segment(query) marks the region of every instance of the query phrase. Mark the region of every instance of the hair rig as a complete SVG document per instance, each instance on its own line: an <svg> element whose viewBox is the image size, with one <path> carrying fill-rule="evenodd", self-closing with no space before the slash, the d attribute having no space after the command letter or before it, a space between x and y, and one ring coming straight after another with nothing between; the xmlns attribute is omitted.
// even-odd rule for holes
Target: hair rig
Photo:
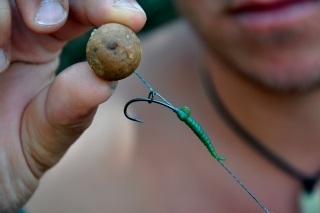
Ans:
<svg viewBox="0 0 320 213"><path fill-rule="evenodd" d="M136 98L131 100L127 102L124 108L124 113L127 118L133 121L143 123L143 121L137 118L130 116L127 111L129 105L135 102L148 102L149 104L154 103L164 106L174 111L177 115L180 120L186 123L192 130L206 147L211 155L215 158L218 162L238 183L256 202L266 213L270 213L244 185L221 161L227 160L223 157L218 155L213 146L210 139L203 129L191 116L191 110L186 106L179 108L175 107L162 96L153 89L135 70L134 72L139 78L148 88L150 90L149 94L147 98ZM160 98L160 100L155 100L156 97Z"/></svg>

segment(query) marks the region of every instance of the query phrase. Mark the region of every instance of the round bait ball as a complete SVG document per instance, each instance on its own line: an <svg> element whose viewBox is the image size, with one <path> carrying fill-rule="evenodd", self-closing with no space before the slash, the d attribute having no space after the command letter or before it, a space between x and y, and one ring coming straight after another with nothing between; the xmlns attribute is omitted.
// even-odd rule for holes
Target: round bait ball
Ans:
<svg viewBox="0 0 320 213"><path fill-rule="evenodd" d="M139 40L135 33L128 28L119 24L114 23L108 24L102 26L93 32L87 44L86 52L86 56L89 64L96 74L107 80L111 81L120 80L125 78L132 74L137 68L141 60L141 53L142 53Z"/></svg>

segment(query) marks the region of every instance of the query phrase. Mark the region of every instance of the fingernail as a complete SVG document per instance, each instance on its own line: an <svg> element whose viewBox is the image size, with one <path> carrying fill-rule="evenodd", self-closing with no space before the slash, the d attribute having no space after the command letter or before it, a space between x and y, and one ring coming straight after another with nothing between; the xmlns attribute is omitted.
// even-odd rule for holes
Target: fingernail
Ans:
<svg viewBox="0 0 320 213"><path fill-rule="evenodd" d="M64 21L67 16L67 14L66 12L59 1L55 0L43 0L40 5L36 15L35 18L35 22L39 24L40 25L45 25L49 26L52 25L56 25Z"/></svg>
<svg viewBox="0 0 320 213"><path fill-rule="evenodd" d="M141 6L135 1L137 0L114 0L114 7L119 7L132 9L137 10L141 12L145 13Z"/></svg>
<svg viewBox="0 0 320 213"><path fill-rule="evenodd" d="M118 81L108 81L108 83L107 83L110 88L110 89L115 90L118 84Z"/></svg>
<svg viewBox="0 0 320 213"><path fill-rule="evenodd" d="M8 55L6 53L3 49L0 49L0 73L5 71L9 65Z"/></svg>

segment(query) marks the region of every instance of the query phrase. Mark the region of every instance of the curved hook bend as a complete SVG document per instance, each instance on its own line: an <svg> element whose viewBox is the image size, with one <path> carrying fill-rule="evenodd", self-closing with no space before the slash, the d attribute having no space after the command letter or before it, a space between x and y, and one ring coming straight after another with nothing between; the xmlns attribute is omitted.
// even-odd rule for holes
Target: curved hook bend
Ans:
<svg viewBox="0 0 320 213"><path fill-rule="evenodd" d="M138 122L143 123L143 121L137 118L135 118L129 115L127 111L129 105L135 102L148 102L149 104L154 103L156 103L166 107L176 112L179 110L173 106L163 102L156 100L154 100L154 93L152 92L150 92L148 98L139 98L133 99L127 102L124 108L124 113L127 118L133 121L134 121Z"/></svg>

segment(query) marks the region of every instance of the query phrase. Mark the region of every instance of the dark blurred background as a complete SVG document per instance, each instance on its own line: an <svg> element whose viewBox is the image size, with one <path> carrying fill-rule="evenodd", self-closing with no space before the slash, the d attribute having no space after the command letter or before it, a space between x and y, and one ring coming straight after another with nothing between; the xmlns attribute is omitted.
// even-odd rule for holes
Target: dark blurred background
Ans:
<svg viewBox="0 0 320 213"><path fill-rule="evenodd" d="M147 21L145 26L140 33L144 33L169 21L174 19L178 17L178 15L171 0L137 0L137 1L145 11L147 15ZM61 72L65 68L75 63L86 60L85 54L86 44L90 36L91 31L84 35L68 43L63 50L60 59L61 59L59 67L57 73Z"/></svg>

